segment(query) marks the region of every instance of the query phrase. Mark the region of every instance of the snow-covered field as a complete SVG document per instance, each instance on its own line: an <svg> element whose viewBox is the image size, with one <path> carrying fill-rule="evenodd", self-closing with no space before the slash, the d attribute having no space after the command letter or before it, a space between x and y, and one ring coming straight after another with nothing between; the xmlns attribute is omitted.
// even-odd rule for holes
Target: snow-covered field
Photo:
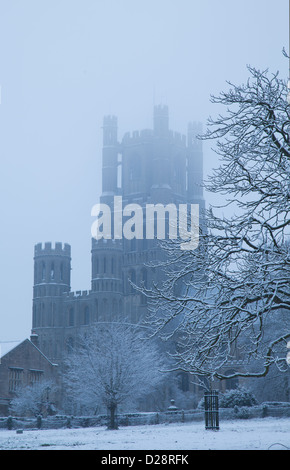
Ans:
<svg viewBox="0 0 290 470"><path fill-rule="evenodd" d="M290 447L290 418L266 418L261 419L230 421L221 422L219 431L206 431L202 422L194 423L123 427L115 431L110 431L103 427L75 429L47 430L24 430L22 434L17 434L16 431L0 430L0 450L22 450L26 449L35 450L147 450L265 450L280 450Z"/></svg>

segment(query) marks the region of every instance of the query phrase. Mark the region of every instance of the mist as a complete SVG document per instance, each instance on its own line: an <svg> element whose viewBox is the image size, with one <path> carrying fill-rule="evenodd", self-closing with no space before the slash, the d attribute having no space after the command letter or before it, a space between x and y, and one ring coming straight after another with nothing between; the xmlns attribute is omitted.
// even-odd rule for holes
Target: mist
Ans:
<svg viewBox="0 0 290 470"><path fill-rule="evenodd" d="M1 201L1 280L2 298L0 318L0 341L21 340L30 336L31 322L34 244L48 241L69 243L72 247L72 290L90 289L91 207L99 201L101 190L102 123L104 115L112 114L118 116L118 136L120 141L125 132L153 127L153 105L166 104L169 108L169 129L186 134L188 121L200 121L205 128L208 117L219 112L210 102L210 96L228 88L227 80L240 85L248 78L247 64L279 73L281 78L288 80L288 63L282 53L283 46L288 51L288 4L283 2L276 8L271 0L245 0L241 3L224 0L134 0L44 0L40 2L36 0L0 0L0 75L1 97L0 111ZM219 163L211 148L211 143L204 142L204 177ZM205 194L206 206L211 203L211 195Z"/></svg>

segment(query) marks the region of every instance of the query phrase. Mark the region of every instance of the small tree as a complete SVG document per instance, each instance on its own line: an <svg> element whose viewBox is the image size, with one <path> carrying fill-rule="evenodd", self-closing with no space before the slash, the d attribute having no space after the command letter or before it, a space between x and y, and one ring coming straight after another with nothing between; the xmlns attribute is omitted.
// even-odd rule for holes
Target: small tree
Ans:
<svg viewBox="0 0 290 470"><path fill-rule="evenodd" d="M116 322L109 324L96 324L87 336L80 337L78 346L71 352L66 361L66 367L65 380L70 397L79 404L89 406L94 410L99 403L105 404L110 416L109 429L117 429L116 412L118 404L127 404L132 405L138 399L154 390L164 378L162 371L164 367L164 361L155 344L151 341L146 340L136 326Z"/></svg>
<svg viewBox="0 0 290 470"><path fill-rule="evenodd" d="M41 414L49 412L49 408L52 406L51 399L57 387L51 381L45 380L28 386L24 386L17 390L16 395L11 401L10 406L11 412L15 415L21 416L28 415L38 416Z"/></svg>

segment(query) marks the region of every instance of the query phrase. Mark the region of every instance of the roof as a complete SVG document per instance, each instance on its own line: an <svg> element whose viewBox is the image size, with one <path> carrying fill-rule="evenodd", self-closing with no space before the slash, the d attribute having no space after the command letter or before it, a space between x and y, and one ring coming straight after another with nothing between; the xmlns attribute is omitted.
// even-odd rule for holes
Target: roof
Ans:
<svg viewBox="0 0 290 470"><path fill-rule="evenodd" d="M26 338L25 340L21 341L8 342L4 343L0 343L1 350L0 351L0 362L1 364L1 359L13 350L20 346L22 344L26 342L31 346L37 350L44 358L46 360L53 366L57 366L58 365L52 362L51 362L33 342ZM3 355L3 350L2 345L5 344L7 345L7 348L4 347L4 349L7 349ZM15 343L19 343L17 344L15 346Z"/></svg>

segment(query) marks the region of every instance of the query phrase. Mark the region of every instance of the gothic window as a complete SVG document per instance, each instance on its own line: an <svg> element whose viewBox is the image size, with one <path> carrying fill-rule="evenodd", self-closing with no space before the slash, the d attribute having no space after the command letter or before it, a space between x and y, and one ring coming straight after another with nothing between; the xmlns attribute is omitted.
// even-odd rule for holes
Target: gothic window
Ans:
<svg viewBox="0 0 290 470"><path fill-rule="evenodd" d="M183 372L179 374L178 375L178 385L179 389L183 391L184 392L188 392L189 390L189 377L187 373Z"/></svg>
<svg viewBox="0 0 290 470"><path fill-rule="evenodd" d="M61 263L60 266L60 280L63 281L63 263Z"/></svg>
<svg viewBox="0 0 290 470"><path fill-rule="evenodd" d="M74 327L74 309L71 307L69 310L68 326L72 327L73 325Z"/></svg>
<svg viewBox="0 0 290 470"><path fill-rule="evenodd" d="M103 314L107 314L108 312L108 303L107 299L103 299Z"/></svg>
<svg viewBox="0 0 290 470"><path fill-rule="evenodd" d="M41 326L45 326L45 304L43 303L41 303Z"/></svg>
<svg viewBox="0 0 290 470"><path fill-rule="evenodd" d="M45 264L43 261L41 264L41 279L44 280L45 280Z"/></svg>
<svg viewBox="0 0 290 470"><path fill-rule="evenodd" d="M37 325L37 313L36 306L34 303L33 308L33 327L36 327Z"/></svg>
<svg viewBox="0 0 290 470"><path fill-rule="evenodd" d="M88 325L89 323L89 308L87 305L84 309L83 316L83 325Z"/></svg>
<svg viewBox="0 0 290 470"><path fill-rule="evenodd" d="M56 326L57 324L56 309L56 304L54 301L52 304L52 325L50 326Z"/></svg>
<svg viewBox="0 0 290 470"><path fill-rule="evenodd" d="M53 261L51 264L51 280L54 280L55 278L55 267Z"/></svg>
<svg viewBox="0 0 290 470"><path fill-rule="evenodd" d="M37 312L36 325L34 325L38 327L41 326L41 309L42 307L40 303L37 307Z"/></svg>
<svg viewBox="0 0 290 470"><path fill-rule="evenodd" d="M53 312L52 314L53 310L53 305L51 302L50 307L49 309L48 307L47 320L47 326L50 326L48 327L52 326L52 318Z"/></svg>

